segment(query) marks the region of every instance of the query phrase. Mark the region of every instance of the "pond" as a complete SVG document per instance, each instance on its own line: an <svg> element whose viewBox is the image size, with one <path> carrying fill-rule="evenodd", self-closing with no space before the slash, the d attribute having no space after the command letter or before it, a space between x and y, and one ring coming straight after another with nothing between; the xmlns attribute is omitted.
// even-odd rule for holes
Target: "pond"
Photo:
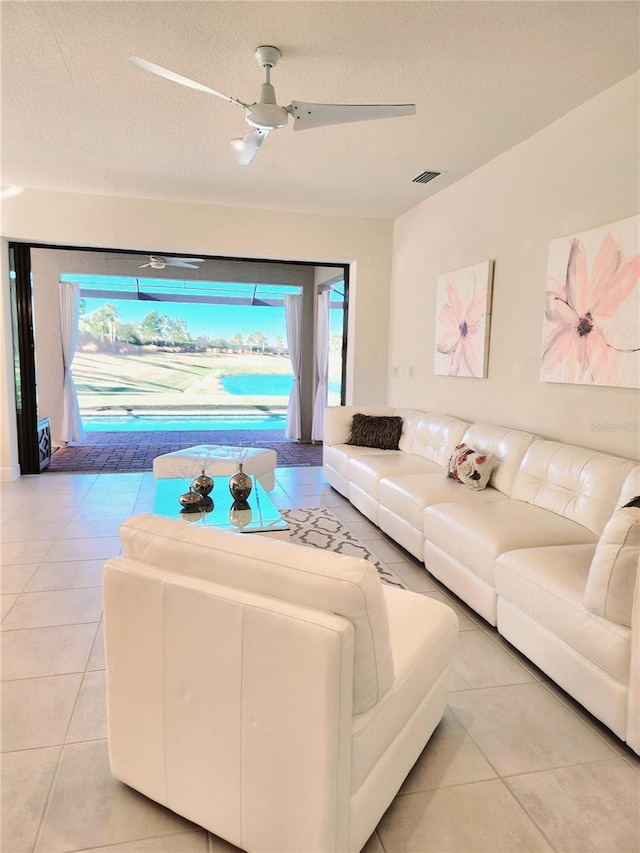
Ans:
<svg viewBox="0 0 640 853"><path fill-rule="evenodd" d="M225 375L221 378L222 390L230 395L255 396L281 396L286 397L290 396L293 379L292 374L240 374Z"/></svg>
<svg viewBox="0 0 640 853"><path fill-rule="evenodd" d="M232 395L253 396L280 396L288 398L290 394L293 381L293 374L248 374L234 374L223 376L221 382L223 391ZM328 384L329 393L340 394L340 381L331 379Z"/></svg>

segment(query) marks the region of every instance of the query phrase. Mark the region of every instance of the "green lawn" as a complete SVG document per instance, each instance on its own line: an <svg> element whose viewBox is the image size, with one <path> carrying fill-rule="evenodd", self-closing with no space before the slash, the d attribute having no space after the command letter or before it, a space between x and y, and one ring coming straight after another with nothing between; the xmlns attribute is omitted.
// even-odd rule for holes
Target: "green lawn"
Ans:
<svg viewBox="0 0 640 853"><path fill-rule="evenodd" d="M291 374L289 357L246 353L242 354L151 352L128 348L124 353L77 352L73 364L73 371L81 410L126 409L142 410L201 409L281 409L286 406L286 400L280 397L230 395L222 390L221 376L240 373Z"/></svg>

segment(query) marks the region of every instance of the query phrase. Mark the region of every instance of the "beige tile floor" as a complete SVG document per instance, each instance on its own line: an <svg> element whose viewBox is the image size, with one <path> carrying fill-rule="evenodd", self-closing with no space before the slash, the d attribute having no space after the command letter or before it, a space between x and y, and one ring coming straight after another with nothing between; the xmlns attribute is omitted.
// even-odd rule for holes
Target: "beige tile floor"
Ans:
<svg viewBox="0 0 640 853"><path fill-rule="evenodd" d="M2 645L2 853L82 851L139 851L143 853L231 853L236 849L112 779L108 768L105 711L105 679L101 616L101 571L104 559L118 552L117 524L132 513L151 510L154 484L151 473L87 475L46 474L0 485ZM461 619L448 711L368 843L366 853L485 851L640 851L640 759L572 701L436 581L417 562L391 542L323 482L321 468L279 468L273 498L278 507L328 506L413 590L449 603Z"/></svg>

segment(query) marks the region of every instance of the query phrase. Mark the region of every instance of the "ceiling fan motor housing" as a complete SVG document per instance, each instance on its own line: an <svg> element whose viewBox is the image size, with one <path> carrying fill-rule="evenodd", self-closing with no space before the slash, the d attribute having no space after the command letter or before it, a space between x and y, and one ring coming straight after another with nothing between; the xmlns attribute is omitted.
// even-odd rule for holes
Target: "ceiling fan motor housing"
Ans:
<svg viewBox="0 0 640 853"><path fill-rule="evenodd" d="M289 114L285 108L277 105L275 90L270 83L266 82L261 85L260 97L259 101L248 108L246 115L247 122L253 126L262 129L270 130L286 126L288 120Z"/></svg>

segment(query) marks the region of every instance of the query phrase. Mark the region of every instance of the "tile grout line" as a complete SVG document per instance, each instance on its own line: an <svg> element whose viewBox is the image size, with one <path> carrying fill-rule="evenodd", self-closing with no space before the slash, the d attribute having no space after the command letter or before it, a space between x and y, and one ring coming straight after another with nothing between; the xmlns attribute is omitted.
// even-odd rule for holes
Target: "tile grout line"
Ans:
<svg viewBox="0 0 640 853"><path fill-rule="evenodd" d="M81 691L86 679L87 669L93 648L99 628L100 623L98 621L92 642L88 652L82 676L71 713L68 721L54 772L42 812L32 848L32 851L36 851L49 810L51 802L53 790L58 778L62 761L67 747L67 739L70 729L78 704Z"/></svg>

